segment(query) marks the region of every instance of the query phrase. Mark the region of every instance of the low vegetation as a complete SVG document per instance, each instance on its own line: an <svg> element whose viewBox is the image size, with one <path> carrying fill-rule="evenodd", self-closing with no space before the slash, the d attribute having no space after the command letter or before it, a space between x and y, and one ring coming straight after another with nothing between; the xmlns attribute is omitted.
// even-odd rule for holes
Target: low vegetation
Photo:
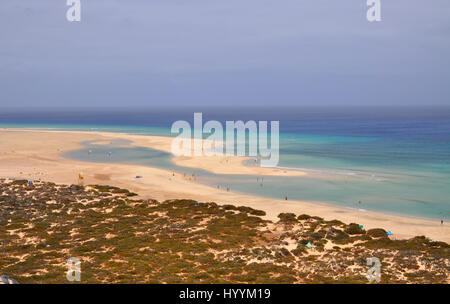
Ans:
<svg viewBox="0 0 450 304"><path fill-rule="evenodd" d="M251 208L187 200L172 200L161 202L139 198L137 194L115 187L95 185L83 187L40 182L30 185L25 181L0 180L0 275L9 275L21 283L66 283L67 259L74 256L81 260L81 283L367 283L367 257L378 257L382 264L381 283L449 283L450 246L442 242L434 242L420 236L409 240L391 240L382 229L363 230L357 223L347 225L339 221L326 221L319 217L281 213L277 222L264 220L265 212Z"/></svg>

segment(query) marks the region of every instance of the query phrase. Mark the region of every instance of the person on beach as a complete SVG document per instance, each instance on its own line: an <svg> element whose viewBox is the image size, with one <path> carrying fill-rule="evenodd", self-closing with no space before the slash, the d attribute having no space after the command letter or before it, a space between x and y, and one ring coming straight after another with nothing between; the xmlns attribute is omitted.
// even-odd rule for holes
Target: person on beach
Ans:
<svg viewBox="0 0 450 304"><path fill-rule="evenodd" d="M442 219L441 221L441 225L443 225L444 221Z"/></svg>

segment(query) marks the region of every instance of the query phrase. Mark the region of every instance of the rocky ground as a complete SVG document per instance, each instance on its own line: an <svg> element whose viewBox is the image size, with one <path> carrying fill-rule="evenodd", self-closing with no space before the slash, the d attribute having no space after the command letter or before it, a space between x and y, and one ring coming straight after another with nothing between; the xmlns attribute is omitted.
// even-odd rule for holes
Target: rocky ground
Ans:
<svg viewBox="0 0 450 304"><path fill-rule="evenodd" d="M338 221L329 221L308 215L280 214L278 223L264 220L265 212L250 208L182 200L158 201L141 199L127 190L114 187L94 185L82 187L40 182L30 185L24 180L0 180L0 274L12 277L20 283L69 283L66 278L68 258L73 257L81 259L81 283L367 283L367 259L374 256L381 261L381 283L450 283L450 246L442 242L434 242L420 236L407 240L391 240L383 229L365 230L355 223L349 225Z"/></svg>

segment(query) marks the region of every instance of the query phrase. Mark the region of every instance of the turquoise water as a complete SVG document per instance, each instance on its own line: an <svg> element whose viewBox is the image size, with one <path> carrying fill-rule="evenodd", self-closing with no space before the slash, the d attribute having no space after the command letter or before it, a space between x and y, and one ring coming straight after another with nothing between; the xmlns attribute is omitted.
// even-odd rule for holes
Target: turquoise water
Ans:
<svg viewBox="0 0 450 304"><path fill-rule="evenodd" d="M86 161L131 163L161 168L182 173L199 175L199 182L212 186L229 187L232 191L280 199L284 198L323 202L353 208L421 217L450 220L450 112L449 108L389 109L322 109L301 109L250 111L228 109L204 111L204 120L280 120L280 158L279 167L294 170L303 170L309 173L307 177L264 177L263 185L257 181L258 176L215 175L206 171L180 167L173 164L168 153L141 147L126 147L126 142L115 142L109 146L90 145L87 141L84 149L67 153L65 157ZM193 110L179 111L165 110L110 112L106 113L96 111L52 113L0 113L0 127L119 132L133 134L171 136L169 128L174 121L181 119L192 121ZM255 165L251 160L247 165Z"/></svg>
<svg viewBox="0 0 450 304"><path fill-rule="evenodd" d="M123 147L126 141L114 141L110 145L92 145L88 142L83 143L84 149L68 152L62 156L83 161L118 163L127 163L155 167L181 173L198 175L198 182L215 187L228 188L236 192L281 199L286 195L289 199L293 199L324 202L357 209L378 211L397 214L440 219L448 217L449 204L445 194L450 189L449 180L439 173L424 175L417 174L413 171L385 170L371 170L360 167L356 170L344 170L342 162L329 161L321 164L320 168L308 169L309 173L307 177L273 177L265 176L262 184L259 176L214 174L204 170L188 168L175 165L171 160L172 155L162 151L141 147ZM310 166L314 165L318 160L304 161Z"/></svg>

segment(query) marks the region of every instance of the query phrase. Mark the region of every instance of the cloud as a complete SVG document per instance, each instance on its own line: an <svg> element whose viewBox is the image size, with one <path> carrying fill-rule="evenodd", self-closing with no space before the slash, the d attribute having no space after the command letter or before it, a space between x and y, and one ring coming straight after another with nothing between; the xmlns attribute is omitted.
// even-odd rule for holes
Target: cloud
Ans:
<svg viewBox="0 0 450 304"><path fill-rule="evenodd" d="M373 103L450 103L450 89L444 84L450 82L450 42L448 38L450 22L446 13L450 7L447 0L437 0L432 3L402 0L382 2L382 23L370 23L365 20L366 1L282 0L248 0L244 1L192 0L121 1L111 0L82 1L82 23L70 23L65 20L66 1L43 0L39 1L22 1L3 1L0 5L0 42L0 80L8 84L0 93L0 106L13 101L17 104L63 105L63 99L85 105L109 103L120 104L126 99L127 104L151 105L163 100L169 104L211 103L217 100L239 103L245 100L250 103L286 104ZM69 89L75 91L72 95L66 93Z"/></svg>

